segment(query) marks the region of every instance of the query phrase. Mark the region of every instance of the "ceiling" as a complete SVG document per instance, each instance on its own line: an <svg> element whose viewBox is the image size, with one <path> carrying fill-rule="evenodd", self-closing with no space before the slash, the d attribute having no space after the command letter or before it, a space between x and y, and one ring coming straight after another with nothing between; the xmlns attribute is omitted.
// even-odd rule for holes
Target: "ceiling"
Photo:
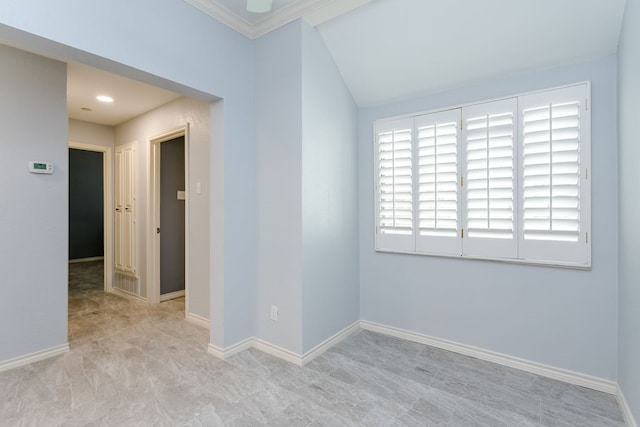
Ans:
<svg viewBox="0 0 640 427"><path fill-rule="evenodd" d="M114 126L140 115L177 98L182 95L162 89L87 66L71 62L67 65L67 109L69 118L110 126ZM99 95L107 95L115 99L111 104L102 103L95 98ZM92 111L86 111L81 108L90 108Z"/></svg>
<svg viewBox="0 0 640 427"><path fill-rule="evenodd" d="M253 39L301 17L318 29L357 104L362 107L377 105L436 92L531 70L548 68L607 56L616 52L626 0L348 0L274 0L271 13L255 14L245 11L245 0L184 0ZM177 98L178 94L79 64L70 63L68 70L68 102L69 118L114 126ZM115 97L114 104L101 104L95 98L100 93ZM82 107L92 108L91 112L82 111ZM216 16L221 9L223 18Z"/></svg>
<svg viewBox="0 0 640 427"><path fill-rule="evenodd" d="M437 92L489 79L497 78L529 70L542 69L607 56L616 52L626 0L380 0L376 0L352 12L321 24L318 28L356 102L361 106L377 105L408 97Z"/></svg>

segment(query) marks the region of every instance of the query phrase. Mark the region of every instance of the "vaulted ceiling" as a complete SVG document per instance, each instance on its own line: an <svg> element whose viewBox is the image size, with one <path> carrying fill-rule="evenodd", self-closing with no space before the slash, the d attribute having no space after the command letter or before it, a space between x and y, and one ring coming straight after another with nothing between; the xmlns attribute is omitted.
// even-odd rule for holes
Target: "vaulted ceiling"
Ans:
<svg viewBox="0 0 640 427"><path fill-rule="evenodd" d="M324 23L318 27L347 85L360 107L386 103L394 100L448 89L529 70L542 69L604 57L616 53L626 0L376 0L350 13Z"/></svg>
<svg viewBox="0 0 640 427"><path fill-rule="evenodd" d="M267 14L255 14L245 11L246 0L183 0L250 38L257 38L300 17L318 29L357 104L362 107L382 104L480 82L530 70L542 69L599 58L615 54L626 0L320 0L273 0L273 9ZM97 113L90 114L79 109L95 99L82 98L73 91L96 91L87 86L91 70L72 65L69 74L70 115L78 119L99 122ZM134 86L123 80L124 92L130 97L126 103L121 99L118 106L132 106L136 99L153 101L157 106L178 95L161 91L133 97ZM115 85L119 80L100 74L97 79ZM122 116L105 119L102 123L108 124L124 120ZM133 109L128 113L130 118L143 112ZM109 106L95 105L95 109L109 110ZM141 84L140 91L154 89ZM137 109L148 107L138 104Z"/></svg>

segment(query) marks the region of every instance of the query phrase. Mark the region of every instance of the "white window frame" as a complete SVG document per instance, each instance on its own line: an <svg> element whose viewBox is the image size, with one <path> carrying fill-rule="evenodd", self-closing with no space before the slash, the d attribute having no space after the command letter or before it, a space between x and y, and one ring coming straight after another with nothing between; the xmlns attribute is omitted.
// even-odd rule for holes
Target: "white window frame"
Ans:
<svg viewBox="0 0 640 427"><path fill-rule="evenodd" d="M591 269L591 86L589 81L532 92L523 93L507 97L377 120L373 123L374 139L374 191L375 251L449 257L581 269ZM531 101L555 95L554 104L560 102L565 94L580 104L580 141L579 164L580 186L579 237L577 242L540 241L534 242L524 240L523 203L523 125L523 100ZM472 239L464 235L467 224L467 195L464 183L467 163L466 128L463 124L469 112L481 110L483 106L493 103L507 103L515 101L516 105L514 152L514 241L500 242L480 238ZM418 125L428 116L449 118L455 114L456 109L460 115L460 132L458 138L457 160L458 176L458 235L456 243L444 238L444 242L420 236L419 219L419 192ZM398 244L399 239L379 233L378 178L378 135L381 129L391 127L401 119L405 126L412 122L413 166L413 223L411 236L402 236L402 242Z"/></svg>

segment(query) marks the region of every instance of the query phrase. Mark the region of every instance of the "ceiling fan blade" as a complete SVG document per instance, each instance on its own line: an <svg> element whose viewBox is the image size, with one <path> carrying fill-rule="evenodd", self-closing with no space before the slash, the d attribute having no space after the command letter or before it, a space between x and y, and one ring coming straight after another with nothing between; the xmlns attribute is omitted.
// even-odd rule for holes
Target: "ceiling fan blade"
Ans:
<svg viewBox="0 0 640 427"><path fill-rule="evenodd" d="M247 11L255 13L262 13L269 12L272 7L272 0L247 0L246 7Z"/></svg>

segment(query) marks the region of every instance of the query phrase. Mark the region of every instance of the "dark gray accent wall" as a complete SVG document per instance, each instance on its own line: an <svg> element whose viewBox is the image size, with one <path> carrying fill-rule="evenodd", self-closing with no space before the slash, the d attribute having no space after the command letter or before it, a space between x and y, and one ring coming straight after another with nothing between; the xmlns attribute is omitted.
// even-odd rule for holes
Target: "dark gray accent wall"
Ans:
<svg viewBox="0 0 640 427"><path fill-rule="evenodd" d="M103 173L103 153L74 149L69 149L69 259L79 259L100 256L104 256L104 244Z"/></svg>
<svg viewBox="0 0 640 427"><path fill-rule="evenodd" d="M160 187L160 227L161 231L160 238L160 278L161 295L185 289L185 200L178 200L177 195L178 191L185 191L185 142L184 137L179 137L161 144Z"/></svg>

